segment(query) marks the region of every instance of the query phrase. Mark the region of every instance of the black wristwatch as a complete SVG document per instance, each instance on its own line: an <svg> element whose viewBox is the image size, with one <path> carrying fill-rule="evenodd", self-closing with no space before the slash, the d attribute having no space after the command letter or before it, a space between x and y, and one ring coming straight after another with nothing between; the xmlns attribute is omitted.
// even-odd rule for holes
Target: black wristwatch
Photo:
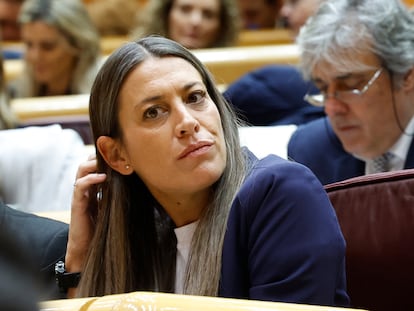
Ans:
<svg viewBox="0 0 414 311"><path fill-rule="evenodd" d="M81 274L80 272L74 273L70 273L66 272L65 265L64 261L58 261L55 265L55 274L56 282L58 286L61 293L66 293L69 288L76 288L80 280Z"/></svg>

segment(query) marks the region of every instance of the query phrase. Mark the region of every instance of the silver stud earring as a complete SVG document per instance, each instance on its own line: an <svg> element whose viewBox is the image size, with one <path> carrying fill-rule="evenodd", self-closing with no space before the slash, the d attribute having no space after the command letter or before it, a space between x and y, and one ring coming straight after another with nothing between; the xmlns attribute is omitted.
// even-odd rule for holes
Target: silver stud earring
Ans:
<svg viewBox="0 0 414 311"><path fill-rule="evenodd" d="M130 167L130 165L125 165L125 169L129 169Z"/></svg>

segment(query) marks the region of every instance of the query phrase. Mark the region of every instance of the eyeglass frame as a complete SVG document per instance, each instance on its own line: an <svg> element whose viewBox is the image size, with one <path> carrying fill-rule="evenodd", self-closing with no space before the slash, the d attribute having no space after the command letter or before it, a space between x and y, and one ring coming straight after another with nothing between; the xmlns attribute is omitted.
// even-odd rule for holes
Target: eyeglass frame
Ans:
<svg viewBox="0 0 414 311"><path fill-rule="evenodd" d="M340 91L335 91L334 94L327 94L325 95L320 93L318 94L311 95L307 93L304 97L304 100L311 104L311 105L319 107L323 107L325 106L325 102L329 97L333 97L339 99L338 94L345 94L361 96L368 91L368 90L372 85L379 77L383 71L384 69L383 67L379 67L374 73L365 86L360 89L355 89Z"/></svg>

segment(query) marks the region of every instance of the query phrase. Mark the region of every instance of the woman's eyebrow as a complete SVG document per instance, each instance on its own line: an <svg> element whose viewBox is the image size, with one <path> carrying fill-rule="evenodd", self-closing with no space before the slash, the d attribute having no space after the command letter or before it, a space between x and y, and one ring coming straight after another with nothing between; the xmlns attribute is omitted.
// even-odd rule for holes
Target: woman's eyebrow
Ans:
<svg viewBox="0 0 414 311"><path fill-rule="evenodd" d="M149 96L145 98L144 98L137 103L137 105L140 105L152 102L161 100L164 96L160 94L158 95ZM185 84L182 88L182 90L186 91L198 85L204 87L204 83L203 83L199 81L193 81L195 82L190 82Z"/></svg>
<svg viewBox="0 0 414 311"><path fill-rule="evenodd" d="M193 87L198 85L204 87L205 87L204 83L203 83L200 81L193 81L195 82L190 82L184 85L183 90L187 90L192 88Z"/></svg>
<svg viewBox="0 0 414 311"><path fill-rule="evenodd" d="M158 101L164 97L161 95L153 95L155 96L150 96L145 98L138 102L138 104L144 104L156 101Z"/></svg>

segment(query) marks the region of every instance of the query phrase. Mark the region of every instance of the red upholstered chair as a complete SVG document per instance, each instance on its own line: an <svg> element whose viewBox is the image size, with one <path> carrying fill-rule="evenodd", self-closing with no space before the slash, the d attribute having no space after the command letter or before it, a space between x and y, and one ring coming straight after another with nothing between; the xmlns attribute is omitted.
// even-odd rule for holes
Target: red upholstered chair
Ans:
<svg viewBox="0 0 414 311"><path fill-rule="evenodd" d="M346 262L348 290L351 300L352 307L369 309L373 311L386 310L414 310L414 169L362 176L331 184L325 186L335 210L347 244Z"/></svg>

